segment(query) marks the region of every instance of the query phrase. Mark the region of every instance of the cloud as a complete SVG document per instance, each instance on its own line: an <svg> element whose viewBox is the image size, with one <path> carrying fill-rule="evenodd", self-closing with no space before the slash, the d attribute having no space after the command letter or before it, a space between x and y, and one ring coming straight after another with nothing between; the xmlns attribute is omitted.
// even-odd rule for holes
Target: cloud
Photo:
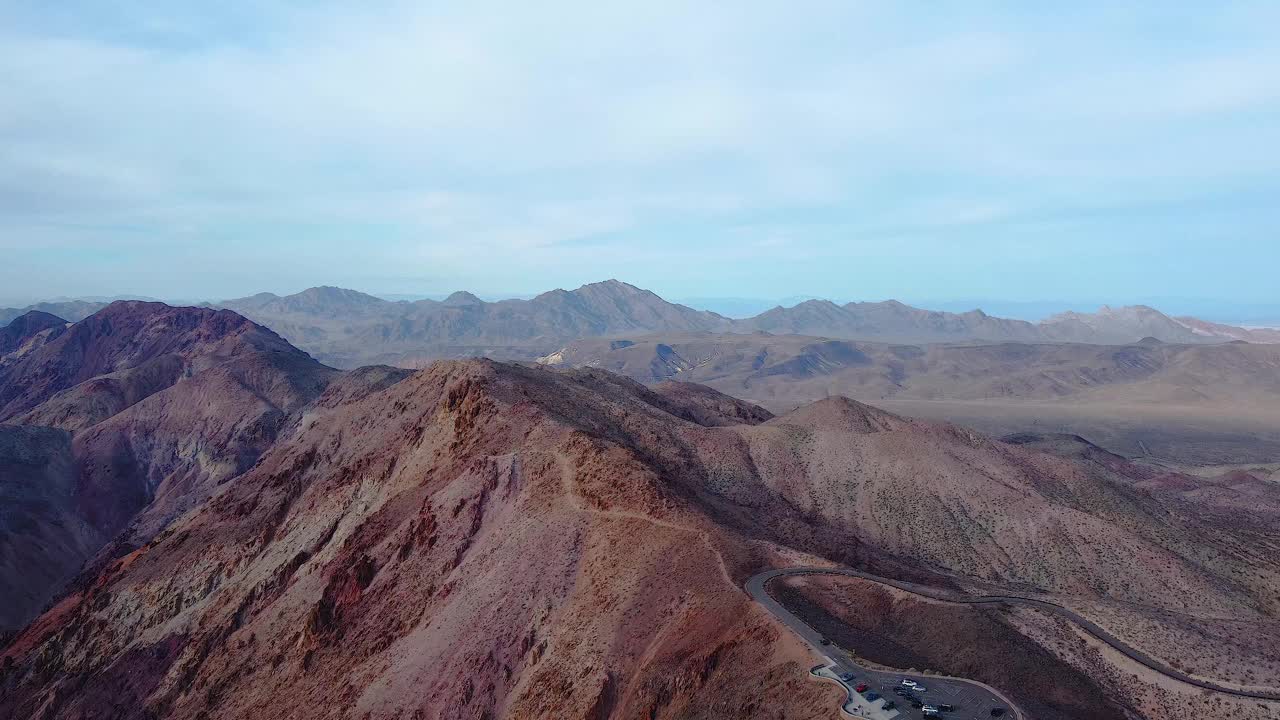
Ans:
<svg viewBox="0 0 1280 720"><path fill-rule="evenodd" d="M0 9L0 238L0 247L36 263L33 246L120 248L120 259L173 273L179 261L255 246L245 257L272 264L312 250L319 235L334 245L363 236L378 248L352 260L360 277L400 277L405 263L429 266L432 277L456 277L458 286L506 276L523 292L571 279L567 267L590 278L623 273L607 264L625 259L658 278L673 258L702 261L719 253L749 264L735 273L764 282L770 270L765 251L839 260L880 242L889 227L938 238L971 226L1009 234L1007 219L1168 201L1218 203L1224 188L1245 183L1275 183L1280 53L1260 30L1271 10L1243 7L1152 25L1153 18L1104 6L1074 8L1075 15L999 14L943 4L925 17L890 3L812 2L797 8L759 1L726 7L671 2L599 3L557 2L531 4L125 3L108 12L93 5ZM240 290L265 289L273 275L231 258L224 281L241 265ZM1133 219L1089 226L1084 243L1104 243L1135 226ZM1257 204L1241 215L1255 226L1274 227L1275 213ZM752 246L733 250L743 227L768 227ZM992 249L1026 244L1024 235L989 237ZM550 268L551 277L520 279L526 267ZM135 250L158 245L172 250L144 257ZM159 288L99 288L161 294ZM0 280L33 284L16 272Z"/></svg>

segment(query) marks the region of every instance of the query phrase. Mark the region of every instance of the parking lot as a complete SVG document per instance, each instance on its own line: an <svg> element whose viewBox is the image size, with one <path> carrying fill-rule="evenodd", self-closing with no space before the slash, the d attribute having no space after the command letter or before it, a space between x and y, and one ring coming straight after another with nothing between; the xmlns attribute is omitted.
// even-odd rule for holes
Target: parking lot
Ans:
<svg viewBox="0 0 1280 720"><path fill-rule="evenodd" d="M833 644L776 600L765 589L771 579L792 572L787 570L774 570L761 573L748 580L746 591L769 612L828 661L827 668L849 692L856 694L856 686L867 683L867 692L874 692L882 697L868 704L864 693L861 700L847 708L845 712L874 720L917 720L925 717L922 708L913 708L910 703L893 692L904 678L919 682L927 690L917 694L924 703L932 705L950 704L955 708L940 715L947 720L991 720L993 708L1005 709L1002 717L1011 720L1025 720L995 691L973 681L897 672L885 672L862 667L846 652ZM894 702L896 707L885 713L883 707L886 702ZM870 711L860 715L854 710L871 705ZM841 676L853 676L846 680Z"/></svg>
<svg viewBox="0 0 1280 720"><path fill-rule="evenodd" d="M861 668L843 651L833 646L827 646L822 649L834 662L831 669L837 676L854 675L851 679L841 681L853 692L861 683L868 686L866 693L876 693L882 698L873 704L880 709L886 701L892 701L897 706L892 710L898 714L881 716L915 720L924 717L923 709L913 708L909 701L893 692L899 688L909 690L925 704L936 706L945 704L953 706L954 710L941 714L949 720L992 720L991 711L996 708L1008 710L1007 706L987 688L969 681L899 673L889 673ZM926 689L923 693L901 686L903 679L913 680ZM1004 717L1012 719L1013 714L1006 712Z"/></svg>

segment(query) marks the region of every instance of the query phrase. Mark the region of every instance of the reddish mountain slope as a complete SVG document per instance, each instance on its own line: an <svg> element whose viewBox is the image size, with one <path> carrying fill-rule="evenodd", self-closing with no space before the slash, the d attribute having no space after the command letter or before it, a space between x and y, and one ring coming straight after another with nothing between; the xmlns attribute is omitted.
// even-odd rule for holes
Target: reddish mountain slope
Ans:
<svg viewBox="0 0 1280 720"><path fill-rule="evenodd" d="M107 380L78 388L76 393L87 398L100 396L105 413L118 412L121 406L171 384L180 376L189 376L238 354L273 351L301 354L280 337L234 313L198 308L175 308L159 303L120 301L71 326L68 330L41 348L0 369L0 421L14 418L49 400L58 393L101 377ZM79 428L110 415L96 414L88 418L78 417L73 424ZM77 400L78 405L86 405L88 400Z"/></svg>
<svg viewBox="0 0 1280 720"><path fill-rule="evenodd" d="M405 379L388 370L366 371L337 382L289 421L257 464L136 551L82 578L75 590L18 636L5 652L0 712L23 717L271 717L831 717L833 689L803 680L810 658L740 591L745 579L763 567L839 560L894 575L974 586L1005 585L1118 608L1147 607L1262 623L1275 616L1280 569L1265 534L1278 518L1276 498L1263 498L1228 522L1187 498L1134 488L1149 477L1124 463L1088 465L1001 444L953 427L913 422L845 400L833 400L757 425L766 414L704 390L665 385L656 391L602 371L555 372L483 361L438 363Z"/></svg>
<svg viewBox="0 0 1280 720"><path fill-rule="evenodd" d="M76 435L73 446L78 462L78 501L85 519L111 537L132 522L129 532L118 540L130 546L143 543L175 516L204 500L219 484L247 470L271 444L291 413L298 411L322 392L335 373L304 356L287 353L255 353L233 358L151 396Z"/></svg>
<svg viewBox="0 0 1280 720"><path fill-rule="evenodd" d="M13 320L7 325L0 327L0 365L6 364L12 361L11 357L14 353L24 350L28 344L38 336L43 335L45 341L59 333L68 323L63 319L51 314L37 311L31 311Z"/></svg>
<svg viewBox="0 0 1280 720"><path fill-rule="evenodd" d="M655 717L698 716L710 695L742 713L759 707L793 717L826 717L832 699L826 688L803 682L803 657L779 635L721 569L717 544L721 541L627 441L633 431L673 436L664 426L693 427L659 409L677 402L608 375L569 378L540 371L473 363L440 365L370 394L341 389L344 401L334 405L327 394L256 467L199 511L85 585L16 640L0 710L65 716L104 706L121 717L283 714L478 717L486 715L600 717L645 709ZM38 649L99 613L114 617L115 631L80 635L57 653ZM677 406L688 413L715 413L697 399ZM746 685L735 675L749 667L755 679Z"/></svg>
<svg viewBox="0 0 1280 720"><path fill-rule="evenodd" d="M23 598L2 621L0 630L23 623L105 543L115 538L106 558L144 543L176 516L205 500L220 484L248 469L271 444L288 416L315 398L336 374L262 328L229 312L129 302L111 305L0 370L0 391L8 400L8 409L30 408L13 420L27 427L7 430L16 441L0 445L0 463L31 467L33 437L47 458L26 471L0 475L0 491L25 500L7 515L12 531L0 534L0 578L0 595ZM75 432L74 438L51 431L52 427ZM27 477L45 477L38 488Z"/></svg>

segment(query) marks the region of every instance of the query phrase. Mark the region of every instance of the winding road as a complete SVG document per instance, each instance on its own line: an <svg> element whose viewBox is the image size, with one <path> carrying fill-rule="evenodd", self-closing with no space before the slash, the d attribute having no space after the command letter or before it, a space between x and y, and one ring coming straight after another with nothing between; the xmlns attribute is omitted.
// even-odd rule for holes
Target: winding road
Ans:
<svg viewBox="0 0 1280 720"><path fill-rule="evenodd" d="M747 592L786 625L799 633L808 641L811 634L821 640L820 635L779 603L768 593L766 587L769 582L780 577L804 575L839 575L863 579L937 601L956 604L987 605L1004 604L1028 606L1064 617L1077 625L1100 641L1145 667L1169 678L1199 688L1243 698L1272 701L1280 701L1280 692L1240 690L1191 676L1137 650L1098 625L1066 607L1048 601L1018 596L970 596L951 591L883 577L852 569L812 567L795 567L762 572L749 579L746 585ZM807 632L798 631L797 625L802 626Z"/></svg>
<svg viewBox="0 0 1280 720"><path fill-rule="evenodd" d="M897 720L900 713L906 718L921 718L923 711L911 707L908 701L893 694L896 689L902 689L901 681L907 679L916 680L929 689L923 692L913 689L913 693L923 703L955 706L955 711L946 713L949 720L990 720L995 709L1002 708L1009 718L1025 720L1026 715L995 689L976 681L966 679L871 669L858 664L847 652L826 640L824 635L786 608L768 592L767 584L777 578L790 575L819 574L832 571L822 568L793 568L762 572L749 579L745 587L746 591L778 620L830 662L828 667L816 668L810 673L837 682L845 688L849 698L841 705L846 714L873 720ZM885 711L882 701L868 702L854 687L863 682L887 700L896 701L897 709Z"/></svg>

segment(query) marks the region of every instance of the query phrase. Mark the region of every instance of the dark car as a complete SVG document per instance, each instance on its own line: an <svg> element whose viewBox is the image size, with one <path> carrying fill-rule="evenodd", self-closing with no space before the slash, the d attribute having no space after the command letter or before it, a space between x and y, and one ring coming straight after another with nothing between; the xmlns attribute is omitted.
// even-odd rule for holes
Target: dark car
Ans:
<svg viewBox="0 0 1280 720"><path fill-rule="evenodd" d="M848 672L843 673L839 676L841 680L849 681L855 678L854 673Z"/></svg>
<svg viewBox="0 0 1280 720"><path fill-rule="evenodd" d="M883 710L893 710L896 706L896 702L892 701L887 701L882 707Z"/></svg>
<svg viewBox="0 0 1280 720"><path fill-rule="evenodd" d="M819 643L824 646L828 646L832 644L830 640L826 638L822 638Z"/></svg>
<svg viewBox="0 0 1280 720"><path fill-rule="evenodd" d="M909 702L913 708L919 709L923 707L923 703L918 699L914 699Z"/></svg>
<svg viewBox="0 0 1280 720"><path fill-rule="evenodd" d="M908 692L902 688L894 688L893 690L894 694L898 695L902 697L910 696Z"/></svg>
<svg viewBox="0 0 1280 720"><path fill-rule="evenodd" d="M866 694L867 700L872 701L878 700L881 696L875 692L871 692Z"/></svg>
<svg viewBox="0 0 1280 720"><path fill-rule="evenodd" d="M939 711L944 712L953 712L955 708L953 705L947 704L939 704L938 707Z"/></svg>
<svg viewBox="0 0 1280 720"><path fill-rule="evenodd" d="M992 717L1001 717L1006 713L1005 709L997 707L992 709L990 713Z"/></svg>

